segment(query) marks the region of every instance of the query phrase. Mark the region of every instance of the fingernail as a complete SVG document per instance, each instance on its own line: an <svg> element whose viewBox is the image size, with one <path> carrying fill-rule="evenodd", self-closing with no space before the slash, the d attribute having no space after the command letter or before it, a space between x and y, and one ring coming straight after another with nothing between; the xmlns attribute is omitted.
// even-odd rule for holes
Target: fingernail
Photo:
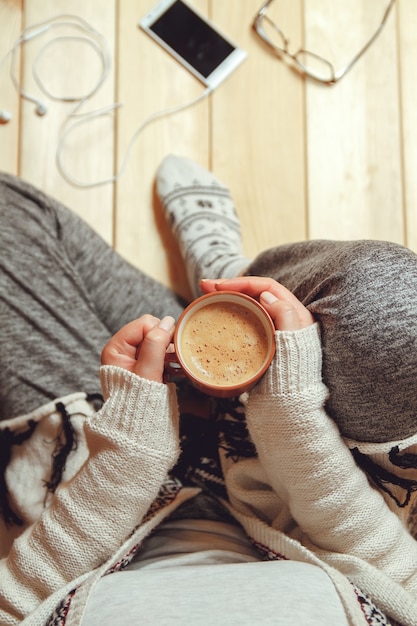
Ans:
<svg viewBox="0 0 417 626"><path fill-rule="evenodd" d="M217 291L219 288L221 284L228 282L229 279L224 278L221 278L213 280L214 284L214 287Z"/></svg>
<svg viewBox="0 0 417 626"><path fill-rule="evenodd" d="M166 331L171 331L174 326L175 322L174 318L170 316L166 316L159 322L158 326Z"/></svg>
<svg viewBox="0 0 417 626"><path fill-rule="evenodd" d="M272 304L278 301L278 298L273 294L270 292L266 291L261 293L261 298L268 304Z"/></svg>

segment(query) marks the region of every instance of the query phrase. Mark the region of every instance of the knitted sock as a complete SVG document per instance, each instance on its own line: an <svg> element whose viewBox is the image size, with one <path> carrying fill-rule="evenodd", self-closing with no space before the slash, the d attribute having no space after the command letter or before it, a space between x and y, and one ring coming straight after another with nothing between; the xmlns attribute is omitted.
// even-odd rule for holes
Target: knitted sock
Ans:
<svg viewBox="0 0 417 626"><path fill-rule="evenodd" d="M243 255L239 220L229 190L218 181L212 173L187 158L170 155L164 159L157 172L157 191L173 233L177 240L186 266L188 279L194 296L201 295L200 284L201 278L232 278L241 273L251 261Z"/></svg>

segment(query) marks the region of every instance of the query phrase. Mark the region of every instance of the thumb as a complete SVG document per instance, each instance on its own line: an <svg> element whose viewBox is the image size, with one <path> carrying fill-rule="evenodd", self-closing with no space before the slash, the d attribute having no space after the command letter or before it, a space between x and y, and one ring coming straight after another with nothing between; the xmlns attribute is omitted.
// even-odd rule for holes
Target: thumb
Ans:
<svg viewBox="0 0 417 626"><path fill-rule="evenodd" d="M173 336L175 321L171 316L167 316L147 332L139 349L139 353L133 371L138 375L144 378L158 382L162 382L166 350L168 349Z"/></svg>

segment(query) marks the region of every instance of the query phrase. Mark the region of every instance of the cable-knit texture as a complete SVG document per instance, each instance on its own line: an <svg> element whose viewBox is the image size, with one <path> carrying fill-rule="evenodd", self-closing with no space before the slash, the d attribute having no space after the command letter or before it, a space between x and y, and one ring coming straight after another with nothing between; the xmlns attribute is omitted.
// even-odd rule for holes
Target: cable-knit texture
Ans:
<svg viewBox="0 0 417 626"><path fill-rule="evenodd" d="M178 432L178 414L175 388L173 384L167 385L144 379L139 379L135 374L114 366L101 366L100 373L104 396L107 400L108 414L112 423L111 427L115 429L119 437L127 437L134 440L140 445L144 444L150 452L153 448L159 454L166 449L167 453L177 455L178 447L172 447ZM100 414L100 419L91 420L91 428L98 432L103 424L103 418ZM169 412L171 419L166 419Z"/></svg>
<svg viewBox="0 0 417 626"><path fill-rule="evenodd" d="M414 492L401 518L397 506L387 506L387 493L381 495L354 461L350 448L359 450L372 461L386 458L380 469L395 473L394 463L402 463L397 471L401 479L415 474L416 439L374 445L344 440L324 409L328 391L321 381L321 351L318 325L300 331L276 333L276 356L267 373L246 398L246 419L241 402L226 403L220 424L240 436L219 443L230 509L267 559L290 558L322 566L336 586L351 625L388 624L379 609L404 626L417 626L416 543L404 526L416 509ZM88 595L99 577L122 567L151 530L183 500L190 497L175 478L166 478L178 455L178 414L175 388L142 379L117 367L107 366L100 371L106 401L101 411L94 414L81 394L61 399L31 414L0 425L10 436L31 431L24 443L14 446L7 474L7 487L12 488L10 505L24 519L27 528L15 542L8 557L0 562L0 624L16 626L25 615L28 626L44 625L56 608L51 624L79 626ZM25 508L28 501L35 503L35 511L41 511L49 469L36 467L47 459L50 465L61 414L58 406L70 416L76 435L76 447L70 451L61 486L47 498L47 507L39 520ZM198 477L210 491L209 459L205 459L205 472ZM367 604L375 618L367 618L363 610L365 592L377 607ZM26 484L17 484L20 476L26 476ZM37 494L28 495L37 483ZM410 491L414 482L405 483Z"/></svg>
<svg viewBox="0 0 417 626"><path fill-rule="evenodd" d="M174 387L142 379L116 367L108 366L101 370L104 390L108 398L101 411L86 420L84 428L90 457L73 479L57 490L50 507L36 524L16 539L7 559L0 562L0 575L2 594L0 609L0 624L5 625L18 623L55 590L85 572L89 572L107 560L140 522L157 494L165 477L176 461L179 453L178 434L178 411Z"/></svg>
<svg viewBox="0 0 417 626"><path fill-rule="evenodd" d="M318 324L314 324L300 331L276 331L276 354L272 364L252 394L252 397L268 394L274 396L280 395L280 401L285 401L285 397L296 396L298 399L300 393L304 394L312 391L316 392L317 387L321 382L321 365L322 361L319 330Z"/></svg>
<svg viewBox="0 0 417 626"><path fill-rule="evenodd" d="M270 370L249 396L246 415L249 432L257 450L258 458L228 466L226 480L232 500L241 514L262 516L270 525L289 534L320 555L324 561L336 567L367 591L386 609L400 598L408 626L417 624L417 604L404 589L415 595L417 588L417 543L404 529L403 524L389 508L380 493L370 487L366 475L359 469L333 421L327 415L324 409L327 391L321 380L320 342L318 328L312 326L299 332L276 332L277 354Z"/></svg>

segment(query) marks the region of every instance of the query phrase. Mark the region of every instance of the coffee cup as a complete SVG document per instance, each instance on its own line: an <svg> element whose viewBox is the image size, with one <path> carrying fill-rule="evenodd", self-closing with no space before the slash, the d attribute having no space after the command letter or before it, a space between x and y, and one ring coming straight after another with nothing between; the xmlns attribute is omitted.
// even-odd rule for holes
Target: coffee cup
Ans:
<svg viewBox="0 0 417 626"><path fill-rule="evenodd" d="M194 301L184 310L177 323L174 335L174 352L167 354L165 362L165 380L172 380L186 376L197 389L212 396L225 398L237 396L253 387L256 382L261 378L270 364L275 352L275 328L269 314L259 302L249 296L237 292L223 291L204 295Z"/></svg>

